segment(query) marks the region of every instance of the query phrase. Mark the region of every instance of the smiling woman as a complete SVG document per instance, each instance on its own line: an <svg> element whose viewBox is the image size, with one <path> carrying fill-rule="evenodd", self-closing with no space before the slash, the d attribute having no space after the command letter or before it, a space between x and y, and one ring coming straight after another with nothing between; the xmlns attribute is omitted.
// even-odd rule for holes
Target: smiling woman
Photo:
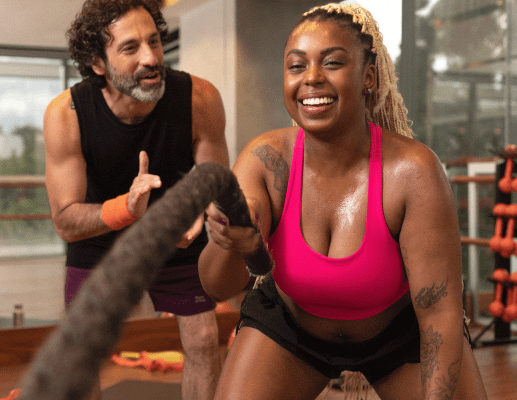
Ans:
<svg viewBox="0 0 517 400"><path fill-rule="evenodd" d="M376 22L366 10L349 18L340 20L334 18L335 26L328 26L330 30L343 26L348 27L359 26L361 34L351 38L361 44L361 48L347 47L332 47L324 48L318 61L325 71L335 71L333 75L338 83L345 76L338 76L348 71L353 72L349 61L356 59L359 54L350 54L351 49L363 53L362 60L362 66L368 66L370 83L360 90L367 93L366 116L369 121L380 121L381 125L411 138L411 131L406 121L407 110L397 89L397 78L392 60L382 41L383 37L379 30ZM288 52L286 47L285 62L290 64L284 66L284 94L287 95L288 86L293 84L296 76L301 76L299 72L316 67L306 64L305 60L295 57L306 55L304 51L292 47ZM307 21L312 21L312 25L307 23L296 27L291 34L291 41L298 30L321 32L317 23L324 10L322 8L316 10ZM297 100L309 105L316 101L321 102L329 102L322 97L325 93L317 94L322 100L312 100L314 94ZM319 71L309 70L310 79L319 79ZM360 104L357 100L350 98L353 104ZM352 113L361 112L356 108ZM289 106L286 99L286 104L290 112ZM336 31L331 35L336 37ZM311 112L317 112L313 108ZM364 97L362 92L359 96ZM372 69L375 65L376 69Z"/></svg>
<svg viewBox="0 0 517 400"><path fill-rule="evenodd" d="M345 371L361 371L382 399L487 399L464 327L462 304L461 251L457 217L452 193L439 161L430 149L412 139L403 99L398 91L394 65L383 43L380 31L370 12L359 6L331 3L308 11L290 33L284 52L284 100L288 113L299 126L264 133L248 143L233 167L261 233L229 225L227 217L214 206L207 210L211 238L200 257L199 270L204 289L213 297L221 301L240 292L248 281L242 256L265 237L275 262L273 272L263 277L242 302L240 327L226 360L215 399L264 398L315 399L329 381Z"/></svg>

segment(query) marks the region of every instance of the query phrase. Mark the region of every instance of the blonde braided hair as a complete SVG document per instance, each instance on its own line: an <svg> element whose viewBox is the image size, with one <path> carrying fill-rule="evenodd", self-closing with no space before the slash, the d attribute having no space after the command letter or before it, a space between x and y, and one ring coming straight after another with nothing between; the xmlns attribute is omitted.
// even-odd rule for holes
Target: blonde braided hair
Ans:
<svg viewBox="0 0 517 400"><path fill-rule="evenodd" d="M397 88L397 82L398 78L395 73L395 68L392 60L383 42L383 37L379 30L378 24L373 18L370 12L357 4L346 4L330 3L326 5L315 7L303 14L302 20L296 26L307 20L324 20L330 17L343 22L346 18L350 27L360 30L362 41L371 44L366 54L372 54L371 58L376 68L376 83L367 101L365 114L367 120L405 136L412 137L412 131L407 116L408 111Z"/></svg>

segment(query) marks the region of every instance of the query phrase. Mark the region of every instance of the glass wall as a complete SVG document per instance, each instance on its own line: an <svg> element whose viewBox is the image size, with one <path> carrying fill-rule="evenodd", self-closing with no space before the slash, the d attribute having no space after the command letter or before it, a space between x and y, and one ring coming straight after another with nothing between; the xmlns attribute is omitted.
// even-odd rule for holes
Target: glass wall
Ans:
<svg viewBox="0 0 517 400"><path fill-rule="evenodd" d="M37 256L63 253L64 245L55 232L50 219L44 217L50 213L46 191L42 184L45 167L45 157L43 137L43 116L45 108L51 100L67 87L67 83L78 80L77 71L64 59L57 58L4 55L0 57L0 174L4 181L6 176L12 177L9 187L0 187L0 215L11 219L0 219L0 257ZM19 179L24 181L23 187L14 187ZM28 219L22 219L25 214L33 215Z"/></svg>
<svg viewBox="0 0 517 400"><path fill-rule="evenodd" d="M421 55L427 59L428 69L420 78L426 80L429 90L429 99L426 103L413 106L419 113L419 121L423 117L431 122L432 129L420 130L421 139L436 151L441 159L450 160L467 157L490 157L500 152L508 140L505 126L507 114L507 79L508 19L504 0L479 0L475 1L457 0L455 1L438 1L427 15L417 16L416 20L421 48Z"/></svg>

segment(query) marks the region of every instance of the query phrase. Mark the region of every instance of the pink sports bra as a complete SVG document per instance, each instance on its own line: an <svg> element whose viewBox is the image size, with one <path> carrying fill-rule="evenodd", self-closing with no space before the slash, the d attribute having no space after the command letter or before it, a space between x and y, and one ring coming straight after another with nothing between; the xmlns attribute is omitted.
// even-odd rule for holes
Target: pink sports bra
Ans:
<svg viewBox="0 0 517 400"><path fill-rule="evenodd" d="M384 218L382 203L382 130L378 125L370 124L371 140L369 167L368 200L365 233L362 243L358 250L350 256L338 259L328 257L318 253L308 246L301 232L300 226L304 144L304 131L300 128L295 144L290 174L282 216L278 226L267 242L275 261L274 279L281 290L294 300L300 307L309 313L322 318L342 320L355 320L367 318L382 312L403 296L410 289L405 274L398 244L391 235Z"/></svg>

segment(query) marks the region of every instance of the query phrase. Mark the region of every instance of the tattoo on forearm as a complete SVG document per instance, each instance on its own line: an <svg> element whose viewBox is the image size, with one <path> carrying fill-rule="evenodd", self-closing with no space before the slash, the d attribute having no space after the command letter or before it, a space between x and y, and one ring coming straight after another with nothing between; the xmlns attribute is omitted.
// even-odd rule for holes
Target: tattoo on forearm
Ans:
<svg viewBox="0 0 517 400"><path fill-rule="evenodd" d="M448 368L448 376L445 375L439 378L436 378L435 381L438 387L432 390L429 396L429 400L452 400L455 391L459 376L460 370L460 359L458 358L455 362L451 363Z"/></svg>
<svg viewBox="0 0 517 400"><path fill-rule="evenodd" d="M425 332L420 330L421 340L420 354L422 386L429 386L434 371L439 369L439 364L438 357L441 346L443 344L442 335L438 332L434 332L432 325L430 325Z"/></svg>
<svg viewBox="0 0 517 400"><path fill-rule="evenodd" d="M252 154L258 156L260 160L264 162L265 167L269 170L273 172L274 176L274 188L283 193L285 193L289 177L289 170L287 162L282 158L281 154L269 145L265 145L258 147L252 151Z"/></svg>
<svg viewBox="0 0 517 400"><path fill-rule="evenodd" d="M415 303L416 307L424 309L428 308L432 306L438 302L442 297L446 297L448 294L447 287L448 289L448 277L447 280L439 286L437 288L435 283L430 287L425 287L421 289L419 293L415 297Z"/></svg>

